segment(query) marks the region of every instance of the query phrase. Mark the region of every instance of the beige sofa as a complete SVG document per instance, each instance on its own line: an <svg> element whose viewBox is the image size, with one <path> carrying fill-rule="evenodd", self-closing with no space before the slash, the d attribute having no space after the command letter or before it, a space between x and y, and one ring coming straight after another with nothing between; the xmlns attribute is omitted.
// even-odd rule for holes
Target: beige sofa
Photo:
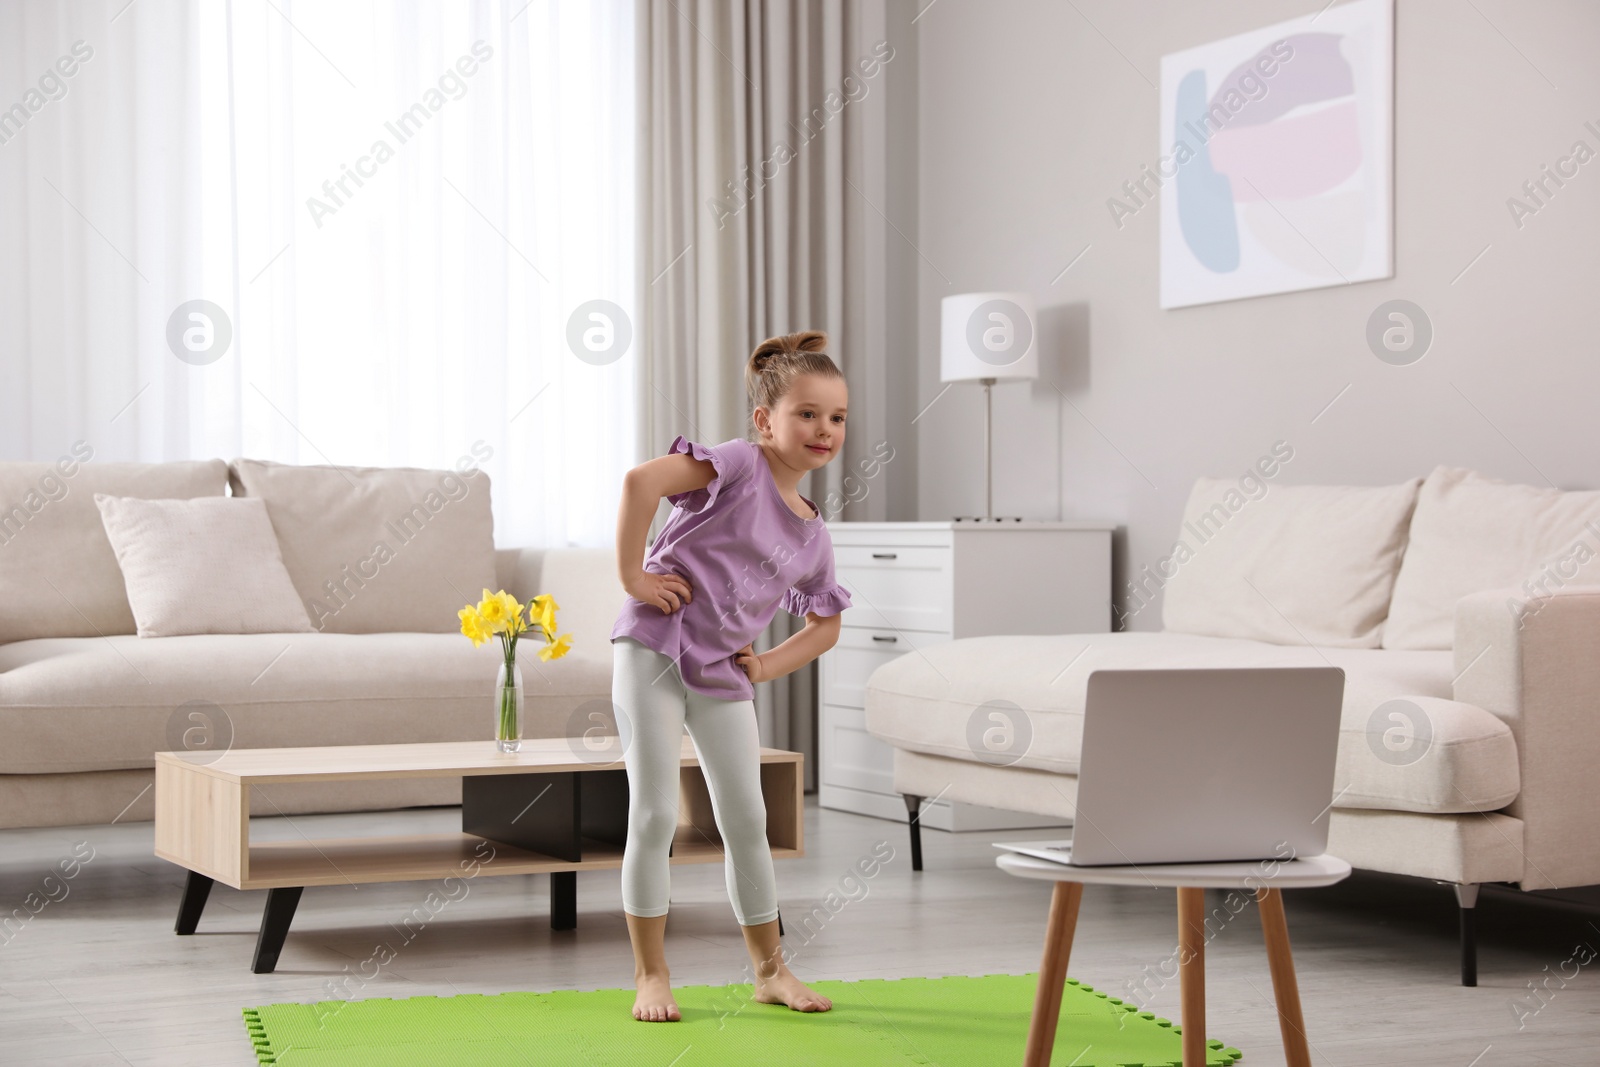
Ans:
<svg viewBox="0 0 1600 1067"><path fill-rule="evenodd" d="M289 468L261 465L241 481L241 463L98 464L77 454L54 464L0 463L0 743L0 828L151 820L154 751L190 747L261 747L490 739L497 650L474 647L456 631L455 609L489 585L521 596L551 593L560 606L559 629L574 636L569 655L543 664L529 647L519 658L525 675L527 737L567 736L590 703L610 700L610 626L623 597L610 549L494 549L487 474L479 472ZM264 494L291 576L321 631L139 638L93 497L94 493L167 499L225 494L231 476L235 493ZM459 781L420 780L256 788L251 809L263 814L363 810L460 802ZM373 545L384 538L398 551L381 566L370 562Z"/></svg>
<svg viewBox="0 0 1600 1067"><path fill-rule="evenodd" d="M894 783L914 811L925 797L940 796L1070 820L1073 816L1086 680L1096 669L1337 666L1347 676L1327 848L1357 867L1455 884L1461 912L1463 984L1476 984L1472 909L1481 883L1512 883L1528 890L1600 884L1600 792L1592 788L1600 747L1600 581L1600 549L1600 493L1567 493L1502 483L1443 467L1423 482L1381 488L1237 486L1206 480L1194 487L1173 556L1148 572L1164 578L1163 631L968 638L933 646L884 664L868 680L864 715L869 732L894 746ZM1015 752L986 752L973 745L972 716L982 708L1011 708L1029 743Z"/></svg>

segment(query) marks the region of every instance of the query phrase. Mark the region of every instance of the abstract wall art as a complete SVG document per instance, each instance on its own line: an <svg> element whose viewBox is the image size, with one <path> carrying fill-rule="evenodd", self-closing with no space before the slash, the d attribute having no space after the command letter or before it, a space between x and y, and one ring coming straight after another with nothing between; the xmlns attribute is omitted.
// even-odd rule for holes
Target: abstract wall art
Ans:
<svg viewBox="0 0 1600 1067"><path fill-rule="evenodd" d="M1289 21L1162 57L1160 93L1160 157L1146 179L1160 187L1160 307L1171 308L1392 277L1393 0L1356 0Z"/></svg>

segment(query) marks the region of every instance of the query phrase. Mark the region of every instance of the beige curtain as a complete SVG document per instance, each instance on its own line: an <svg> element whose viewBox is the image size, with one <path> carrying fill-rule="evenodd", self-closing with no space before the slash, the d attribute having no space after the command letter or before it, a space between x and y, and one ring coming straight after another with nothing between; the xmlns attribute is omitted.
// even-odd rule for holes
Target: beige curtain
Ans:
<svg viewBox="0 0 1600 1067"><path fill-rule="evenodd" d="M769 335L811 328L825 329L850 389L850 430L842 457L801 483L801 492L818 502L830 522L873 517L885 504L871 497L844 508L846 477L883 437L882 336L873 336L873 307L883 307L882 198L886 85L896 54L888 36L886 0L640 0L640 358L640 460L662 454L677 432L707 443L748 435L751 428L742 366L757 343ZM815 785L816 669L814 664L758 689L757 710L764 744L806 752L807 789ZM802 622L781 611L756 649L770 648L798 629Z"/></svg>

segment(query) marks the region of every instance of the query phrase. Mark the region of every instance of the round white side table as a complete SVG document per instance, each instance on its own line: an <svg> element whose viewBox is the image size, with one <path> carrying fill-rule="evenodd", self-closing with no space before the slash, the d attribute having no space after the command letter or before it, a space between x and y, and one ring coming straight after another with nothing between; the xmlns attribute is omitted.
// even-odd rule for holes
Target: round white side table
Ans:
<svg viewBox="0 0 1600 1067"><path fill-rule="evenodd" d="M1288 1067L1311 1067L1280 889L1327 886L1341 881L1352 872L1348 862L1326 855L1281 861L1100 867L1076 867L1008 852L996 858L997 866L1011 875L1055 882L1023 1067L1049 1067L1083 886L1088 884L1176 888L1178 908L1182 1054L1184 1067L1204 1067L1206 1056L1204 985L1205 906L1203 891L1208 888L1251 890L1260 906L1262 926Z"/></svg>

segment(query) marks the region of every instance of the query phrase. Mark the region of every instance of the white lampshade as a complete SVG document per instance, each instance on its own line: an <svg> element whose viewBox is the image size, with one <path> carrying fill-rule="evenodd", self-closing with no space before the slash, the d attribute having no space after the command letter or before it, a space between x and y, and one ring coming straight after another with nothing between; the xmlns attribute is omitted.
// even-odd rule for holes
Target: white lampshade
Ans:
<svg viewBox="0 0 1600 1067"><path fill-rule="evenodd" d="M1036 308L1031 294L1018 292L980 292L944 297L941 302L941 380L945 382L991 378L998 380L1036 379L1039 375Z"/></svg>

